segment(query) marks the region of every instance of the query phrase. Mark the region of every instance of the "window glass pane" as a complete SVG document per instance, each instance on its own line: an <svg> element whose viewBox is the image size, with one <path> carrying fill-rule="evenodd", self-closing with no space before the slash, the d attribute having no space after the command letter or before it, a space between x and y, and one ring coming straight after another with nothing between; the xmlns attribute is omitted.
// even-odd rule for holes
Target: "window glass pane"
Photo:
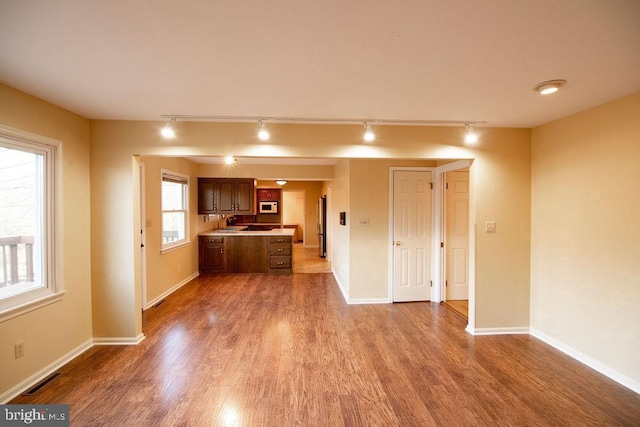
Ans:
<svg viewBox="0 0 640 427"><path fill-rule="evenodd" d="M43 155L0 146L0 296L6 296L45 285L44 281L45 275L43 270L44 188Z"/></svg>
<svg viewBox="0 0 640 427"><path fill-rule="evenodd" d="M185 212L181 211L174 212L163 212L163 244L174 242L185 239Z"/></svg>
<svg viewBox="0 0 640 427"><path fill-rule="evenodd" d="M183 184L172 182L162 181L162 211L173 210L181 210L185 209L184 202L184 197Z"/></svg>

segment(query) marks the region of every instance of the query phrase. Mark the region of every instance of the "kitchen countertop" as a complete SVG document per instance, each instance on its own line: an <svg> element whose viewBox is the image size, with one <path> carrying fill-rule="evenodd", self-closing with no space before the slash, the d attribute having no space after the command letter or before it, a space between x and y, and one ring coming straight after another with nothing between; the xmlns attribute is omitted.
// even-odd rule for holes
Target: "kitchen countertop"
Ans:
<svg viewBox="0 0 640 427"><path fill-rule="evenodd" d="M197 235L202 236L293 236L295 229L287 228L275 228L271 230L267 231L250 231L244 230L239 226L234 226L232 227L228 227L225 229L221 229L213 230L202 232Z"/></svg>

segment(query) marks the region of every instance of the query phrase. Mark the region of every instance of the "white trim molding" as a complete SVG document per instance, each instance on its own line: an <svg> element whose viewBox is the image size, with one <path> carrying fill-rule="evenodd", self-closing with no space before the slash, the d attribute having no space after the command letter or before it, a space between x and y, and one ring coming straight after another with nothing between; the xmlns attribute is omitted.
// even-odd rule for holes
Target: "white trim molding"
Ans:
<svg viewBox="0 0 640 427"><path fill-rule="evenodd" d="M581 352L534 328L530 328L530 335L542 341L580 362L602 374L637 393L640 394L640 382L637 381L623 374L588 356Z"/></svg>
<svg viewBox="0 0 640 427"><path fill-rule="evenodd" d="M194 279L199 276L199 272L196 272L182 281L175 285L171 288L155 298L143 305L143 310L146 310L150 308L167 297L171 294L179 289Z"/></svg>
<svg viewBox="0 0 640 427"><path fill-rule="evenodd" d="M472 328L467 325L466 331L472 335L476 336L487 335L501 335L524 334L529 334L529 328L525 326L519 327L507 327L485 328Z"/></svg>
<svg viewBox="0 0 640 427"><path fill-rule="evenodd" d="M77 357L94 346L93 345L93 339L89 339L74 349L35 373L0 395L0 404L5 404L20 394L34 386Z"/></svg>
<svg viewBox="0 0 640 427"><path fill-rule="evenodd" d="M97 346L106 345L137 345L145 339L145 335L142 333L135 337L102 337L93 339L93 344Z"/></svg>

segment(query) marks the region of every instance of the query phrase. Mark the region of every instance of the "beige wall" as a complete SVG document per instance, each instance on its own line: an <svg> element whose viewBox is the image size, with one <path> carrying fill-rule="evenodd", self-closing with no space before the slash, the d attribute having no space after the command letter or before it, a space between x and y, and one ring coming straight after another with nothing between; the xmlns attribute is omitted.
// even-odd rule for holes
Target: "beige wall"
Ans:
<svg viewBox="0 0 640 427"><path fill-rule="evenodd" d="M92 336L91 320L90 229L89 200L90 194L89 173L90 123L86 119L0 84L0 124L62 141L62 209L63 213L60 239L63 247L63 286L66 292L62 300L0 323L0 395L60 358L90 343ZM14 344L24 340L25 356L19 359L14 359Z"/></svg>
<svg viewBox="0 0 640 427"><path fill-rule="evenodd" d="M532 202L531 325L533 329L640 384L640 332L640 185L640 93L632 96L535 128L532 135Z"/></svg>
<svg viewBox="0 0 640 427"><path fill-rule="evenodd" d="M141 157L140 161L144 164L145 176L145 221L143 225L146 231L147 293L143 304L146 308L149 302L153 302L173 288L198 273L198 244L199 218L197 214L197 165L187 159L160 157ZM189 176L189 234L190 244L162 253L161 173L163 169Z"/></svg>
<svg viewBox="0 0 640 427"><path fill-rule="evenodd" d="M350 157L354 160L339 160L334 170L332 213L351 210L351 192L356 188L358 201L367 200L362 188L366 181L366 158L429 159L475 159L472 170L477 176L476 194L478 202L475 221L497 220L499 232L492 235L478 234L476 243L478 248L476 294L478 298L476 328L528 326L529 266L530 131L525 129L481 129L481 141L474 149L463 146L463 128L387 126L378 128L376 143L364 145L361 138L361 127L338 125L277 125L278 135L268 147L258 144L253 124L235 124L178 122L176 139L168 141L159 136L160 122L93 121L92 126L92 190L97 196L92 201L94 243L92 250L95 265L92 277L94 292L94 330L97 336L136 336L142 331L135 299L139 292L139 278L135 270L137 219L131 206L135 201L130 159L134 154L178 156L185 155L212 155L259 156L268 153L292 157ZM341 283L351 297L387 298L386 277L377 277L374 282L369 281L367 272L372 261L388 250L386 240L378 237L366 252L349 251L352 244L360 248L369 237L362 236L355 240L350 235L354 222L349 221L347 227L339 226L336 221L332 227L333 267ZM358 163L352 179L350 162L359 159L365 163ZM198 176L210 167L198 166ZM388 174L385 170L383 178L374 178L386 182ZM215 170L211 176L221 176ZM357 285L349 290L350 282Z"/></svg>
<svg viewBox="0 0 640 427"><path fill-rule="evenodd" d="M389 251L391 246L389 239L389 199L390 195L389 180L389 167L434 167L436 162L427 160L415 161L384 159L369 160L359 159L354 159L350 161L349 181L350 179L349 207L347 214L347 228L350 234L349 244L351 277L350 281L350 298L356 300L389 300ZM369 218L369 227L358 226L358 218Z"/></svg>

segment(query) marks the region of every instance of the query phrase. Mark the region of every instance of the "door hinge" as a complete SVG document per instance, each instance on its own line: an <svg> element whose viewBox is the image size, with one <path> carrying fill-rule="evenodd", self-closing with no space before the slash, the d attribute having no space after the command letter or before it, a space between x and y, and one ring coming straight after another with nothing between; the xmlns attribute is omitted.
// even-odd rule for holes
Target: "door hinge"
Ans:
<svg viewBox="0 0 640 427"><path fill-rule="evenodd" d="M449 190L447 189L449 189L449 185L447 182L445 185L445 189Z"/></svg>
<svg viewBox="0 0 640 427"><path fill-rule="evenodd" d="M434 286L433 285L433 281L430 281L430 287Z"/></svg>
<svg viewBox="0 0 640 427"><path fill-rule="evenodd" d="M445 287L449 286L448 285L448 280L445 280Z"/></svg>
<svg viewBox="0 0 640 427"><path fill-rule="evenodd" d="M444 248L444 242L441 242L440 247L443 248Z"/></svg>
<svg viewBox="0 0 640 427"><path fill-rule="evenodd" d="M433 186L433 182L431 182L430 185L430 189L431 189L435 188Z"/></svg>

